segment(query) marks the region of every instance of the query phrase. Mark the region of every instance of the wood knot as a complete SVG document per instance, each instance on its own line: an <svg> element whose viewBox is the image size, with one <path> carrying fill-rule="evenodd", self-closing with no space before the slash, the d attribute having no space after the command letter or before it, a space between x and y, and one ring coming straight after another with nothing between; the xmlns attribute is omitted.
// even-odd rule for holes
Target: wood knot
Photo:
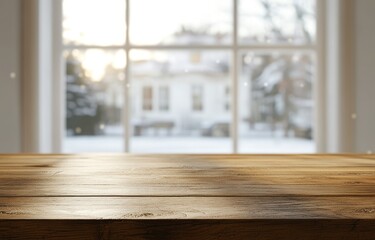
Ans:
<svg viewBox="0 0 375 240"><path fill-rule="evenodd" d="M346 182L346 184L352 184L353 185L362 184L362 182L356 181L348 181L350 182Z"/></svg>
<svg viewBox="0 0 375 240"><path fill-rule="evenodd" d="M21 215L24 213L12 211L5 211L1 210L0 213L0 215Z"/></svg>
<svg viewBox="0 0 375 240"><path fill-rule="evenodd" d="M359 209L355 212L361 213L363 213L370 214L375 213L375 208L361 208L363 209Z"/></svg>
<svg viewBox="0 0 375 240"><path fill-rule="evenodd" d="M144 213L133 213L125 214L124 217L137 218L151 217L155 216L153 215L155 214L148 212Z"/></svg>
<svg viewBox="0 0 375 240"><path fill-rule="evenodd" d="M49 168L53 166L50 164L37 164L35 165L29 165L29 167L42 168Z"/></svg>

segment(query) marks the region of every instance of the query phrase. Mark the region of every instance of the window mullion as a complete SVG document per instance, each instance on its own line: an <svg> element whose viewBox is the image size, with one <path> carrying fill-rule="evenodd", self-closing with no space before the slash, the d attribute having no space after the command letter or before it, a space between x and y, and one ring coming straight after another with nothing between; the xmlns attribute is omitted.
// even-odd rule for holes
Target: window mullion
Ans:
<svg viewBox="0 0 375 240"><path fill-rule="evenodd" d="M130 117L131 112L130 107L131 106L130 99L130 85L131 81L130 76L130 63L129 50L130 52L129 43L129 31L130 15L129 17L130 9L130 3L129 5L130 0L126 0L126 9L125 24L126 28L125 35L126 33L125 52L126 60L125 75L124 94L123 115L124 140L124 149L126 153L130 152L130 138L131 134L130 132L131 130L130 123L131 115Z"/></svg>
<svg viewBox="0 0 375 240"><path fill-rule="evenodd" d="M238 152L238 105L238 80L237 82L238 76L238 39L237 41L238 33L238 0L233 0L233 35L232 42L233 40L232 53L232 66L231 71L232 89L231 94L232 92L231 107L232 119L231 130L232 150L233 154Z"/></svg>

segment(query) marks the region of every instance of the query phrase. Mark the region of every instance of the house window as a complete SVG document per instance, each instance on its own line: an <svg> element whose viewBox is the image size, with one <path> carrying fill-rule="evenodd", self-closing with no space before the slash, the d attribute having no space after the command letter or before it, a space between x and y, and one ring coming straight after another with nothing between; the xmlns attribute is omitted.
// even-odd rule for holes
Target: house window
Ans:
<svg viewBox="0 0 375 240"><path fill-rule="evenodd" d="M230 98L231 94L230 93L230 86L225 86L224 93L224 98L223 96L224 102L224 110L226 111L230 111L230 104L231 100Z"/></svg>
<svg viewBox="0 0 375 240"><path fill-rule="evenodd" d="M201 86L195 85L193 86L192 87L192 106L192 110L196 112L201 112L203 109L203 87Z"/></svg>
<svg viewBox="0 0 375 240"><path fill-rule="evenodd" d="M190 59L191 63L194 64L199 64L201 61L201 53L199 52L192 52L190 56L191 56Z"/></svg>
<svg viewBox="0 0 375 240"><path fill-rule="evenodd" d="M144 86L142 90L142 107L143 111L152 111L153 109L153 91L152 87L148 86Z"/></svg>
<svg viewBox="0 0 375 240"><path fill-rule="evenodd" d="M65 61L66 111L66 136L63 142L63 152L110 152L213 153L292 153L299 152L310 153L315 151L313 112L315 108L314 90L316 85L319 33L317 28L318 10L317 4L323 4L321 0L124 0L67 0L63 0L63 53ZM160 86L154 89L149 86Z"/></svg>
<svg viewBox="0 0 375 240"><path fill-rule="evenodd" d="M169 88L166 86L161 86L159 89L159 110L164 112L169 110Z"/></svg>

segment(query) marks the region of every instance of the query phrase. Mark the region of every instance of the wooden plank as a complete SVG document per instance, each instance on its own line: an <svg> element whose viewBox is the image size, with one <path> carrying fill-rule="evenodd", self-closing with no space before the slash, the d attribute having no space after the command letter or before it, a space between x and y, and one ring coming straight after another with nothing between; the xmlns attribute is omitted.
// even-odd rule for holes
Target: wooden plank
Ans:
<svg viewBox="0 0 375 240"><path fill-rule="evenodd" d="M375 196L375 158L371 155L242 155L115 155L17 155L13 157L9 155L0 155L0 196L69 196L73 195L82 196L172 196L297 196L327 196L350 195Z"/></svg>
<svg viewBox="0 0 375 240"><path fill-rule="evenodd" d="M298 174L300 175L264 175L261 177L257 176L257 180L238 179L229 174L218 175L212 174L202 175L197 179L192 175L189 174L176 176L166 175L157 176L153 174L151 175L124 175L96 176L94 180L97 184L105 185L118 184L136 184L141 185L154 184L156 179L158 183L165 185L175 181L175 184L191 184L196 185L198 181L203 184L212 183L222 183L223 181L219 179L219 177L227 179L224 184L229 186L238 184L247 185L251 184L255 185L264 184L303 185L342 185L346 186L357 185L372 185L375 180L375 176L368 176L364 177L360 175L346 176L339 175L337 176L327 176L313 175L309 176ZM31 181L48 186L55 185L59 183L63 185L74 183L85 185L93 184L93 178L90 174L78 176L61 173L50 174L42 176L14 174L5 176L0 176L0 186L21 185L27 182Z"/></svg>
<svg viewBox="0 0 375 240"><path fill-rule="evenodd" d="M184 195L199 196L205 194L211 196L219 195L240 196L282 196L301 195L305 196L336 195L374 195L375 191L374 187L375 167L369 165L375 162L367 156L363 157L346 157L345 161L340 158L326 157L318 157L314 161L315 166L296 166L288 167L289 163L299 158L313 159L312 156L292 156L288 160L286 156L229 156L242 161L237 162L238 167L234 167L236 162L220 160L223 156L180 156L178 161L175 160L176 156L142 156L114 155L115 160L110 156L86 157L75 156L76 160L68 156L33 156L25 159L18 156L14 158L23 161L15 167L12 157L4 157L0 163L0 196L39 196L100 195ZM260 163L258 158L269 160L267 168L264 163ZM335 166L324 166L324 162L334 162ZM273 164L273 162L286 162L283 166ZM151 161L138 161L138 158L153 160ZM56 165L56 159L64 159ZM182 159L187 160L182 164L178 162ZM299 160L297 164L308 160ZM275 160L276 157L282 159L281 161Z"/></svg>
<svg viewBox="0 0 375 240"><path fill-rule="evenodd" d="M375 198L351 197L0 197L0 219L15 219L22 220L31 219L120 219L125 220L148 219L371 219L375 220Z"/></svg>
<svg viewBox="0 0 375 240"><path fill-rule="evenodd" d="M104 184L96 183L94 179L92 184L87 184L73 183L67 184L63 182L49 185L37 183L17 185L4 185L0 186L0 196L94 196L260 196L353 196L370 196L375 197L375 185L353 185L349 186L339 185L303 185L301 184L291 185L274 184L270 185L264 184L230 185L224 182L220 182L188 184L171 183L164 185L159 183L147 184L129 184L120 182L117 184Z"/></svg>

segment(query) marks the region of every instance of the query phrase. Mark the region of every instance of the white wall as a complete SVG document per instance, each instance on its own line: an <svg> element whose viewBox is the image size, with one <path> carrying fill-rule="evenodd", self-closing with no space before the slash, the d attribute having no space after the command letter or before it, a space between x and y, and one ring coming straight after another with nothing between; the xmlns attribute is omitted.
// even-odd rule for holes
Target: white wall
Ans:
<svg viewBox="0 0 375 240"><path fill-rule="evenodd" d="M20 26L21 17L20 10L20 0L0 0L0 153L8 153L20 151L21 146L20 129L20 100L21 96L20 91Z"/></svg>
<svg viewBox="0 0 375 240"><path fill-rule="evenodd" d="M355 139L357 152L366 152L370 151L375 152L375 44L375 30L374 26L375 22L375 0L359 0L355 2L355 37L355 78L356 84L355 88L356 94L356 111L357 117L355 126L356 130Z"/></svg>
<svg viewBox="0 0 375 240"><path fill-rule="evenodd" d="M56 64L61 64L59 57L53 58L54 49L60 54L60 48L58 41L54 41L53 34L58 30L60 36L61 31L58 24L52 30L52 8L54 4L61 1L41 0L21 0L22 5L21 9L22 17L22 70L23 74L22 83L22 104L23 108L22 129L22 150L25 152L36 152L41 153L58 152L58 148L54 149L55 143L53 140L52 135L56 133L60 133L60 125L62 118L60 115L60 108L54 108L55 104L61 106L52 99L52 95L60 97L60 91L54 90L54 86L63 83L54 80L59 74L59 70L53 74ZM62 138L57 137L58 141Z"/></svg>

